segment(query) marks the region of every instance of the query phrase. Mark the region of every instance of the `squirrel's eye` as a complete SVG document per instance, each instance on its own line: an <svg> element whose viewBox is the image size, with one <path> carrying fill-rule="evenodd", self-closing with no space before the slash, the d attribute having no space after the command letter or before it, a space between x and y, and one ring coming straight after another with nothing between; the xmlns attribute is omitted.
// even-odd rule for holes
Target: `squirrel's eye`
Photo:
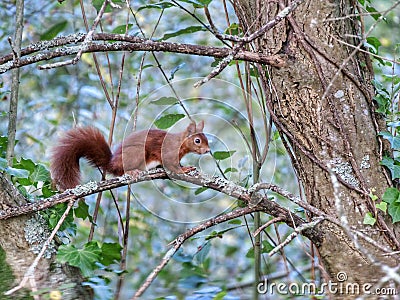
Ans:
<svg viewBox="0 0 400 300"><path fill-rule="evenodd" d="M198 145L201 143L201 139L199 138L195 138L194 141L195 144Z"/></svg>

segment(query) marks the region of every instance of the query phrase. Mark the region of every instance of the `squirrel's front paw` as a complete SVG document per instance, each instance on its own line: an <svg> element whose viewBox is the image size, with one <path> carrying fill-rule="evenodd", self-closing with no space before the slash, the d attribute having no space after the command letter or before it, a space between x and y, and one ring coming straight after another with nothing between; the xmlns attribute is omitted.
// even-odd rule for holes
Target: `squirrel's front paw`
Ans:
<svg viewBox="0 0 400 300"><path fill-rule="evenodd" d="M134 178L138 177L141 172L141 170L135 169L134 170L130 170L125 172L125 174L129 175Z"/></svg>
<svg viewBox="0 0 400 300"><path fill-rule="evenodd" d="M192 166L188 166L180 168L182 169L183 173L188 173L192 171L196 170L196 167Z"/></svg>

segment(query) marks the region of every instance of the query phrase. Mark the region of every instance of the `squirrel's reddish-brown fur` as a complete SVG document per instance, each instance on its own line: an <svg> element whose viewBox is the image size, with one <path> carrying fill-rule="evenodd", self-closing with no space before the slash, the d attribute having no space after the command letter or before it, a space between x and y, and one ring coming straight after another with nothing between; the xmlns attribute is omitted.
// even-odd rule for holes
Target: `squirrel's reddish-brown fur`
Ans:
<svg viewBox="0 0 400 300"><path fill-rule="evenodd" d="M131 133L119 146L116 151L112 153L109 146L104 137L98 129L93 127L77 127L65 133L53 150L51 161L51 172L53 180L60 190L72 188L79 184L80 180L80 176L79 159L82 157L87 159L90 164L114 175L119 176L123 174L127 171L142 170L160 165L171 171L178 173L183 172L179 162L183 156L190 152L202 154L210 151L207 138L202 132L205 123L202 120L198 125L191 123L183 133L167 133L166 131L153 129L135 132Z"/></svg>

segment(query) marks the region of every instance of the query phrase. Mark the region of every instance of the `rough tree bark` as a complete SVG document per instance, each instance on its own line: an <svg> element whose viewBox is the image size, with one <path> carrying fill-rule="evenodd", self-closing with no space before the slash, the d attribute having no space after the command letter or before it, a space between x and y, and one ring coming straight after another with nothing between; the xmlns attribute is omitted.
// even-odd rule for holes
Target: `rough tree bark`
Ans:
<svg viewBox="0 0 400 300"><path fill-rule="evenodd" d="M0 225L0 281L1 285L0 290L1 299L31 299L28 290L23 290L13 294L8 298L3 293L19 284L31 265L34 261L37 255L30 250L33 248L40 250L44 240L49 236L46 233L46 226L36 217L38 213L34 213L7 220L1 220ZM48 252L48 258L41 259L34 273L33 280L29 281L27 286L31 286L32 290L37 290L48 289L47 293L50 291L60 292L62 295L62 299L92 299L91 291L81 285L83 278L76 268L56 263L54 253ZM19 206L26 204L25 200L12 184L2 175L0 175L0 209L3 210L9 207ZM34 286L30 285L34 282Z"/></svg>
<svg viewBox="0 0 400 300"><path fill-rule="evenodd" d="M287 59L287 67L267 69L259 67L268 99L268 107L278 129L288 143L287 148L291 154L293 166L304 189L305 197L309 203L328 214L349 223L344 229L325 221L319 228L324 234L324 240L318 248L323 264L334 282L339 272L345 272L348 277L347 282L373 284L379 282L384 273L380 263L395 267L399 262L399 256L382 257L383 251L360 237L355 239L354 231L358 231L370 238L383 248L391 250L398 249L399 226L393 226L391 220L379 214L376 226L363 225L364 214L369 211L375 214L374 205L367 195L374 187L379 198L391 183L379 163L382 153L382 145L377 136L379 125L374 111L371 63L368 56L360 52L351 55L355 48L347 46L341 41L357 46L361 41L360 22L354 17L344 17L354 14L357 1L348 0L322 1L309 0L301 3L291 15L263 37L254 42L255 51L268 55L279 54ZM235 9L244 30L253 33L285 7L285 1L250 0L236 0ZM340 186L335 192L330 170L335 173Z"/></svg>

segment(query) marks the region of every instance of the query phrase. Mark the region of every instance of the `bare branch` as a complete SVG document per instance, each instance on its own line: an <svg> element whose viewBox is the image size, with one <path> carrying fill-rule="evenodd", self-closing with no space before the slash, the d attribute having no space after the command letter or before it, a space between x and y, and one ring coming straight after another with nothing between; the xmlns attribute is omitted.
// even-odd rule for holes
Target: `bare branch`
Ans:
<svg viewBox="0 0 400 300"><path fill-rule="evenodd" d="M173 248L167 251L159 265L156 266L153 270L148 276L144 282L136 292L131 300L138 299L152 283L159 273L167 264L173 256L177 251L183 244L187 239L204 230L215 225L258 211L262 211L265 209L261 207L244 207L246 208L241 208L223 215L217 217L203 223L193 228L188 230L184 233L180 235L168 245L173 245Z"/></svg>
<svg viewBox="0 0 400 300"><path fill-rule="evenodd" d="M285 18L298 7L299 4L305 0L297 0L295 1L294 1L288 6L281 10L276 16L276 17L264 25L258 30L252 34L248 36L242 38L237 36L222 34L223 33L214 32L214 33L218 38L231 41L236 42L250 43L264 34L275 26Z"/></svg>
<svg viewBox="0 0 400 300"><path fill-rule="evenodd" d="M188 44L174 43L151 40L129 35L125 35L106 33L93 34L93 42L85 46L82 53L87 53L113 51L141 51L168 52L212 57L222 59L228 57L231 53L232 49L227 48ZM43 41L29 45L21 50L21 59L18 61L13 60L13 53L0 57L0 74L12 69L60 57L75 55L83 48L77 43L81 43L85 40L86 34L75 34L62 37L58 37L50 41ZM274 67L282 67L286 65L285 55L267 55L260 53L256 53L241 49L234 55L233 60L241 60L270 65ZM96 43L96 41L108 41L111 43ZM40 52L34 55L29 55L38 52ZM73 44L69 46L66 45Z"/></svg>
<svg viewBox="0 0 400 300"><path fill-rule="evenodd" d="M270 251L268 255L271 257L272 256L279 251L285 246L288 244L297 236L303 231L307 229L313 228L325 219L322 217L317 217L312 221L308 223L306 223L299 227L295 228L295 231L288 236L283 242Z"/></svg>

